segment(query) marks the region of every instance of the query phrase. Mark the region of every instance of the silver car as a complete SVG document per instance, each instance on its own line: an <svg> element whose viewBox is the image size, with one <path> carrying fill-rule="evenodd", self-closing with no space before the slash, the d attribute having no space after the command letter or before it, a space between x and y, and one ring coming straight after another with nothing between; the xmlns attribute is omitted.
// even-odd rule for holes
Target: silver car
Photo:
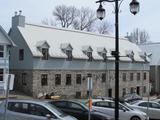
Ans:
<svg viewBox="0 0 160 120"><path fill-rule="evenodd" d="M122 120L149 120L149 117L146 115L147 114L138 110L133 109L123 104L119 103L119 119ZM92 101L93 108L99 111L104 112L109 114L114 115L114 111L115 105L114 101L110 100L95 99L93 100Z"/></svg>
<svg viewBox="0 0 160 120"><path fill-rule="evenodd" d="M133 108L138 109L148 114L149 118L156 120L160 120L160 104L156 102L152 101L137 101L135 102L131 105L129 105Z"/></svg>
<svg viewBox="0 0 160 120"><path fill-rule="evenodd" d="M73 117L63 113L63 112L54 106L48 103L42 101L36 100L8 100L8 105L6 113L7 119L8 120L77 120L77 119ZM5 101L3 101L0 105L0 120L4 120L5 114Z"/></svg>

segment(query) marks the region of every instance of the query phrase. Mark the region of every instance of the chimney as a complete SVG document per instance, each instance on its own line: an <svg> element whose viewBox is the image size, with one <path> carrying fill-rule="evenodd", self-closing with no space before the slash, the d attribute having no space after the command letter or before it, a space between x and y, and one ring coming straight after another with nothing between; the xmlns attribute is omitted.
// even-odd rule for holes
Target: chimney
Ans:
<svg viewBox="0 0 160 120"><path fill-rule="evenodd" d="M18 26L25 27L25 16L21 15L22 13L21 9L19 12L19 13L18 15L16 10L15 14L16 15L12 17L12 28L14 28Z"/></svg>

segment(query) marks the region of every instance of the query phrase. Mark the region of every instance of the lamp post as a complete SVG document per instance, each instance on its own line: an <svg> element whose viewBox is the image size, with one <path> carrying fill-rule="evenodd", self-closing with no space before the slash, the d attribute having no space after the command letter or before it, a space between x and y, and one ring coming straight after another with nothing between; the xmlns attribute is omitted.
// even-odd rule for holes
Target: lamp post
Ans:
<svg viewBox="0 0 160 120"><path fill-rule="evenodd" d="M112 54L115 58L115 120L119 120L119 8L123 0L98 0L100 1L96 1L96 3L100 3L99 8L97 10L97 19L98 17L101 21L105 16L105 10L102 5L102 2L114 2L115 4L115 51L112 51ZM131 0L133 1L129 4L130 6L130 12L135 15L135 14L139 12L139 2L136 0Z"/></svg>

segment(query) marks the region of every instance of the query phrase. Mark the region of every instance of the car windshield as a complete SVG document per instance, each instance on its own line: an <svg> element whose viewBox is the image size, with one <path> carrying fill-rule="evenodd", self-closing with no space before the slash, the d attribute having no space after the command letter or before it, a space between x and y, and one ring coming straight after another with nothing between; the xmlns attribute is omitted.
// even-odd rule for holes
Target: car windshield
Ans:
<svg viewBox="0 0 160 120"><path fill-rule="evenodd" d="M67 115L60 110L60 109L53 105L49 103L44 104L51 109L53 112L54 110L54 114L55 113L58 115L62 117L66 116Z"/></svg>

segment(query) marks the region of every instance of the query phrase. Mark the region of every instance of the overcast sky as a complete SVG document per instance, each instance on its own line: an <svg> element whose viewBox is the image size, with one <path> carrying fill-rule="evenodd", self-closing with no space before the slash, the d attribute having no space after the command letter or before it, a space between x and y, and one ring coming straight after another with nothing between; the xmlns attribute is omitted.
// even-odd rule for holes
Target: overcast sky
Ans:
<svg viewBox="0 0 160 120"><path fill-rule="evenodd" d="M52 18L52 12L55 6L64 4L68 6L69 5L73 5L77 7L78 8L84 7L88 7L96 11L99 5L94 2L97 0L0 0L0 25L8 32L9 29L11 25L11 18L14 14L15 10L16 11L22 10L22 14L27 17L26 18L26 22L28 23L32 23L41 24L41 21L46 18ZM119 15L120 23L120 36L125 36L127 32L129 32L133 31L133 29L137 28L144 29L148 32L150 36L150 40L154 42L160 42L160 9L159 4L160 6L160 0L138 0L140 3L140 12L135 16L130 13L129 8L129 4L132 0L124 0L120 7L121 11ZM114 25L114 17L115 19L113 12L114 8L111 3L105 3L105 5L103 6L106 10L107 16L106 14L106 19L108 19L108 21Z"/></svg>

